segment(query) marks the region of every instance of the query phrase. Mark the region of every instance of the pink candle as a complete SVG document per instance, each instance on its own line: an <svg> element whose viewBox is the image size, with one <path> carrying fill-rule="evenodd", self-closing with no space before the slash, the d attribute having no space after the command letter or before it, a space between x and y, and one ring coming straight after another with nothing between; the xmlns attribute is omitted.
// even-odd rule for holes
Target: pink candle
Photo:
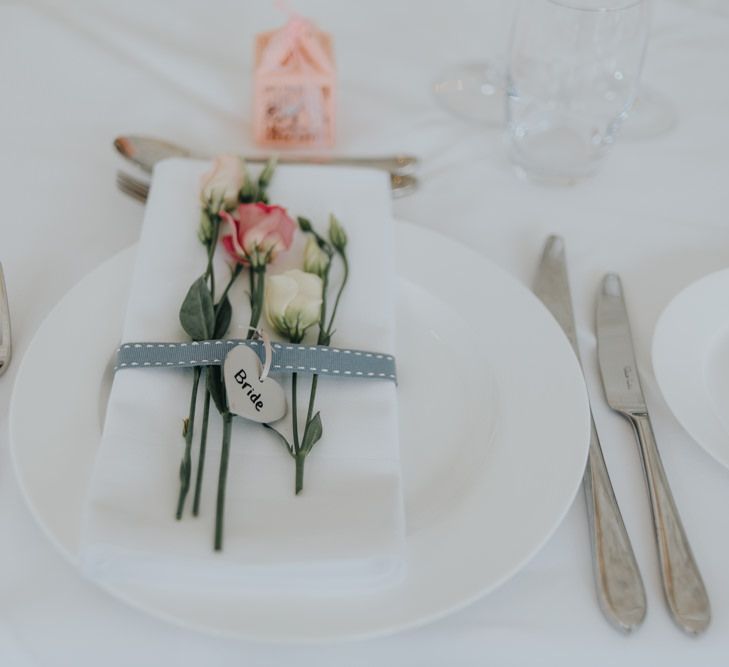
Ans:
<svg viewBox="0 0 729 667"><path fill-rule="evenodd" d="M256 38L255 51L253 128L256 142L262 145L281 147L330 147L335 142L335 103L336 75L331 38L309 21L294 15L282 28L259 34Z"/></svg>

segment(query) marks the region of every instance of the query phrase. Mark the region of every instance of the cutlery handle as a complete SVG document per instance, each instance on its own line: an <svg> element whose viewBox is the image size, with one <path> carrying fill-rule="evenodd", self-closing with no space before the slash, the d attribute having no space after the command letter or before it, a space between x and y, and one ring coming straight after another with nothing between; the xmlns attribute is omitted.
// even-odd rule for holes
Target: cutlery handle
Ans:
<svg viewBox="0 0 729 667"><path fill-rule="evenodd" d="M372 157L317 156L313 155L277 155L277 163L283 165L325 165L363 167L386 171L394 175L405 176L412 175L419 162L418 158L410 155L401 154L392 156ZM246 162L254 164L265 164L271 156L244 155ZM193 157L200 159L206 159L210 156L183 151L181 148L179 155Z"/></svg>
<svg viewBox="0 0 729 667"><path fill-rule="evenodd" d="M419 184L417 178L406 173L419 162L414 156L400 155L389 158L331 158L327 159L303 156L279 157L279 164L346 164L360 166L369 166L389 171L391 189L394 198L399 198L408 195L415 191ZM155 165L160 160L171 157L184 157L200 159L208 159L205 155L193 152L171 143L145 137L131 136L129 137L117 137L114 142L114 146L121 155L148 173L152 172ZM246 157L250 163L265 163L268 157Z"/></svg>
<svg viewBox="0 0 729 667"><path fill-rule="evenodd" d="M377 157L338 157L300 156L291 155L287 156L279 156L279 164L330 165L365 167L383 170L399 175L411 175L417 164L418 160L414 156L400 155ZM250 162L265 162L268 158L255 156L245 158Z"/></svg>
<svg viewBox="0 0 729 667"><path fill-rule="evenodd" d="M336 165L374 168L389 172L394 176L410 176L420 162L417 157L405 154L399 154L387 156L346 156L302 155L278 155L279 164ZM137 164L144 170L150 172L157 161L170 157L188 157L206 160L209 156L191 150L173 143L149 137L131 135L117 137L114 141L115 148L121 155ZM252 163L265 163L270 156L247 155L246 161Z"/></svg>
<svg viewBox="0 0 729 667"><path fill-rule="evenodd" d="M711 617L709 597L693 555L675 504L661 460L648 414L630 414L630 420L639 442L646 481L648 487L664 592L670 610L675 620L682 629L693 635L701 633L708 627Z"/></svg>
<svg viewBox="0 0 729 667"><path fill-rule="evenodd" d="M6 371L11 359L12 351L11 332L10 313L2 264L0 264L0 376Z"/></svg>
<svg viewBox="0 0 729 667"><path fill-rule="evenodd" d="M612 486L603 455L595 425L592 420L589 454L583 484L587 509L592 549L595 580L600 607L607 618L616 628L628 634L641 625L646 615L646 595L642 579Z"/></svg>

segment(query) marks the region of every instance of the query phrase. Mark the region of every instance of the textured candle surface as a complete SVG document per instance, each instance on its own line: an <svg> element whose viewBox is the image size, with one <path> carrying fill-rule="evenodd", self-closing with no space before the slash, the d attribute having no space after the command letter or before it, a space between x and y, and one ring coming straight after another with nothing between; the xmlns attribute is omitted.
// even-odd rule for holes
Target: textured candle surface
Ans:
<svg viewBox="0 0 729 667"><path fill-rule="evenodd" d="M332 39L306 19L294 16L280 29L259 34L256 39L255 52L253 123L255 139L259 144L283 147L331 147L335 140L335 99L336 79Z"/></svg>

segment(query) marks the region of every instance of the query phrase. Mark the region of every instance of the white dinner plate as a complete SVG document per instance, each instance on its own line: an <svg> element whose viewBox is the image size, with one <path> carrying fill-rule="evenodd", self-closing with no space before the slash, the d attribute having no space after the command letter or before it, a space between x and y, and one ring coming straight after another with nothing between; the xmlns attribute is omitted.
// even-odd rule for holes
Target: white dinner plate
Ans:
<svg viewBox="0 0 729 667"><path fill-rule="evenodd" d="M196 595L152 589L133 582L107 589L114 595L147 612L202 631L269 641L318 641L367 637L393 632L441 617L497 587L518 571L540 549L560 523L576 494L585 467L589 434L588 402L580 368L566 338L549 313L527 288L481 256L444 237L409 224L397 223L398 279L398 360L401 442L406 499L408 573L403 583L373 594L324 597L296 596ZM10 420L12 453L18 478L35 517L61 551L76 565L84 497L101 433L102 417L111 382L110 360L119 340L135 251L132 247L104 263L67 294L42 324L23 359L12 397ZM455 365L461 378L457 386L438 386L438 367Z"/></svg>
<svg viewBox="0 0 729 667"><path fill-rule="evenodd" d="M669 304L659 318L653 337L652 356L655 375L666 402L682 426L708 453L725 466L729 468L729 270L723 270L704 277L681 291Z"/></svg>

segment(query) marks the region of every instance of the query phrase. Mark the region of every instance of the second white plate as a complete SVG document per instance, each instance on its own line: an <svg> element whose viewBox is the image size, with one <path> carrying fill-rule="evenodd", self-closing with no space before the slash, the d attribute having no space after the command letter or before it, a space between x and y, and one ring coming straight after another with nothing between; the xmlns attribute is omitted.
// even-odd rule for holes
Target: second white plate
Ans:
<svg viewBox="0 0 729 667"><path fill-rule="evenodd" d="M443 616L495 588L517 572L541 547L561 522L579 487L586 461L589 433L588 403L580 368L566 338L549 313L529 290L486 259L451 240L409 224L398 223L398 357L402 455L406 497L408 575L401 585L369 595L324 598L301 596L198 596L193 599L181 592L153 590L132 582L109 592L141 609L183 625L205 631L266 641L324 641L387 634ZM52 541L75 564L85 493L101 432L101 415L111 381L110 358L119 340L134 255L130 248L103 264L66 295L36 333L18 373L10 410L11 446L17 475L33 513ZM433 392L437 369L446 363L457 367L461 382L445 391ZM433 271L434 257L448 257L449 271Z"/></svg>
<svg viewBox="0 0 729 667"><path fill-rule="evenodd" d="M652 358L656 379L667 403L679 422L698 443L719 462L729 468L729 270L723 270L704 277L681 291L669 304L659 318L653 337Z"/></svg>

